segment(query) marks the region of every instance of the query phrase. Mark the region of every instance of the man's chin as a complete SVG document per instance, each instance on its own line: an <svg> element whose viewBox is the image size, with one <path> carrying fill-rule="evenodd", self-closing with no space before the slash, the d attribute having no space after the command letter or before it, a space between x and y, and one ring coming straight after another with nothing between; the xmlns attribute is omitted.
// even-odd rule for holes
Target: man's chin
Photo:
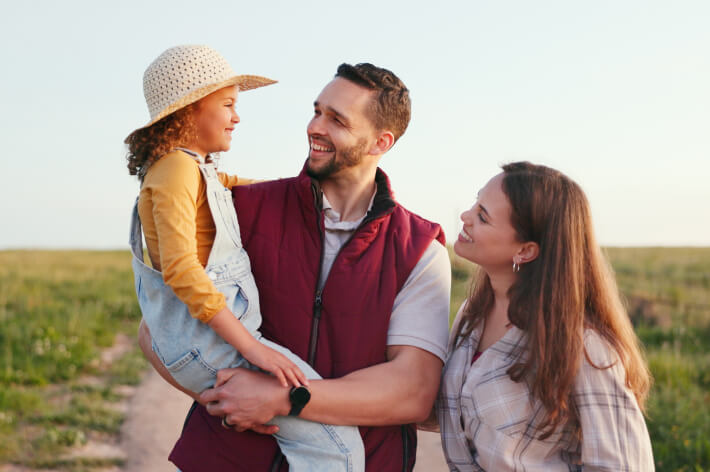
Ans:
<svg viewBox="0 0 710 472"><path fill-rule="evenodd" d="M306 164L306 173L311 177L320 180L326 177L332 173L332 161L320 162L316 160L309 154Z"/></svg>
<svg viewBox="0 0 710 472"><path fill-rule="evenodd" d="M318 180L322 180L323 176L323 175L311 166L312 165L307 164L305 170L307 175L312 178Z"/></svg>

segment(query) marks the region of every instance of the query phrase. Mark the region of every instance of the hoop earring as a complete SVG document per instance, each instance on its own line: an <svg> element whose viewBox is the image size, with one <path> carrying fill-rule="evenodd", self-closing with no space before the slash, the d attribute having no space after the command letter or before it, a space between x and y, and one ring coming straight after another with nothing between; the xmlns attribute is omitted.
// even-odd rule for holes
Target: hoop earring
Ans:
<svg viewBox="0 0 710 472"><path fill-rule="evenodd" d="M519 272L520 268L520 265L513 261L513 272L515 273Z"/></svg>

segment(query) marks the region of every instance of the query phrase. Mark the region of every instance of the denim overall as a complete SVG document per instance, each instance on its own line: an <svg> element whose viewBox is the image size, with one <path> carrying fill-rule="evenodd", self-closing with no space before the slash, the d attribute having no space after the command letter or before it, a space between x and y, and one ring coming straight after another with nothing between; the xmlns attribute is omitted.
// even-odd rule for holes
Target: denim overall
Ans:
<svg viewBox="0 0 710 472"><path fill-rule="evenodd" d="M199 393L215 384L217 370L232 367L243 367L259 370L245 359L206 324L192 317L187 307L163 281L162 274L144 263L141 225L136 201L133 212L130 235L136 291L143 318L151 333L153 351L176 381L188 390ZM205 183L209 207L216 227L215 239L205 269L218 290L225 295L227 306L254 337L262 343L286 356L295 363L309 379L321 379L313 368L286 348L264 339L259 331L261 320L258 291L252 274L248 255L242 246L238 222L230 191L219 181L214 163L205 163L201 155L183 149L197 161ZM274 417L270 423L279 426L279 431L275 436L292 472L321 471L365 471L364 447L357 427L320 424L295 417Z"/></svg>

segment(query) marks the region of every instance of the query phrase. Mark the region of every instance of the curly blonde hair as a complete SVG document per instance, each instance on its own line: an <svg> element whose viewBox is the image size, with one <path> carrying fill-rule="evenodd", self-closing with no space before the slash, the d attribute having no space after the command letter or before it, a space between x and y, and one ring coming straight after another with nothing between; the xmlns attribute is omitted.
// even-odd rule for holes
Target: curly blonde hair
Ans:
<svg viewBox="0 0 710 472"><path fill-rule="evenodd" d="M129 175L136 175L142 180L149 168L161 157L176 147L182 146L189 147L195 140L197 136L194 114L197 104L193 103L165 117L148 127L136 130L126 137L124 141L128 148L128 152L126 156Z"/></svg>

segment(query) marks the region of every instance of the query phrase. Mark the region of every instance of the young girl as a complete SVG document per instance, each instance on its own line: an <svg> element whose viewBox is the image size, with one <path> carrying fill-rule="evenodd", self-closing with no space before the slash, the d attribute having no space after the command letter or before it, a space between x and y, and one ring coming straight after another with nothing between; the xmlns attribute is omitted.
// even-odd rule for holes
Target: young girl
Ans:
<svg viewBox="0 0 710 472"><path fill-rule="evenodd" d="M234 109L239 92L271 84L272 80L256 76L236 75L221 55L206 46L179 46L167 50L149 66L144 75L144 91L151 117L149 124L126 137L129 171L140 178L141 190L133 213L131 240L136 289L144 320L152 337L152 349L166 369L165 373L192 396L214 385L218 369L240 366L263 369L278 377L284 387L291 386L292 416L275 418L272 423L280 427L276 437L292 471L364 471L364 448L357 428L319 424L295 418L308 399L307 379L320 378L312 368L290 351L263 338L258 331L261 323L258 294L248 257L241 243L239 227L229 188L249 181L217 172L213 154L230 149L232 131L240 119ZM143 263L142 228L153 269ZM223 426L230 426L223 417Z"/></svg>
<svg viewBox="0 0 710 472"><path fill-rule="evenodd" d="M566 176L550 168L521 162L503 166L503 172L491 179L480 192L475 206L462 214L463 228L454 246L456 254L479 265L479 271L454 323L437 409L445 456L452 471L538 471L603 470L648 472L654 469L650 440L642 412L651 380L630 322L622 306L614 279L594 238L588 203L582 190Z"/></svg>

